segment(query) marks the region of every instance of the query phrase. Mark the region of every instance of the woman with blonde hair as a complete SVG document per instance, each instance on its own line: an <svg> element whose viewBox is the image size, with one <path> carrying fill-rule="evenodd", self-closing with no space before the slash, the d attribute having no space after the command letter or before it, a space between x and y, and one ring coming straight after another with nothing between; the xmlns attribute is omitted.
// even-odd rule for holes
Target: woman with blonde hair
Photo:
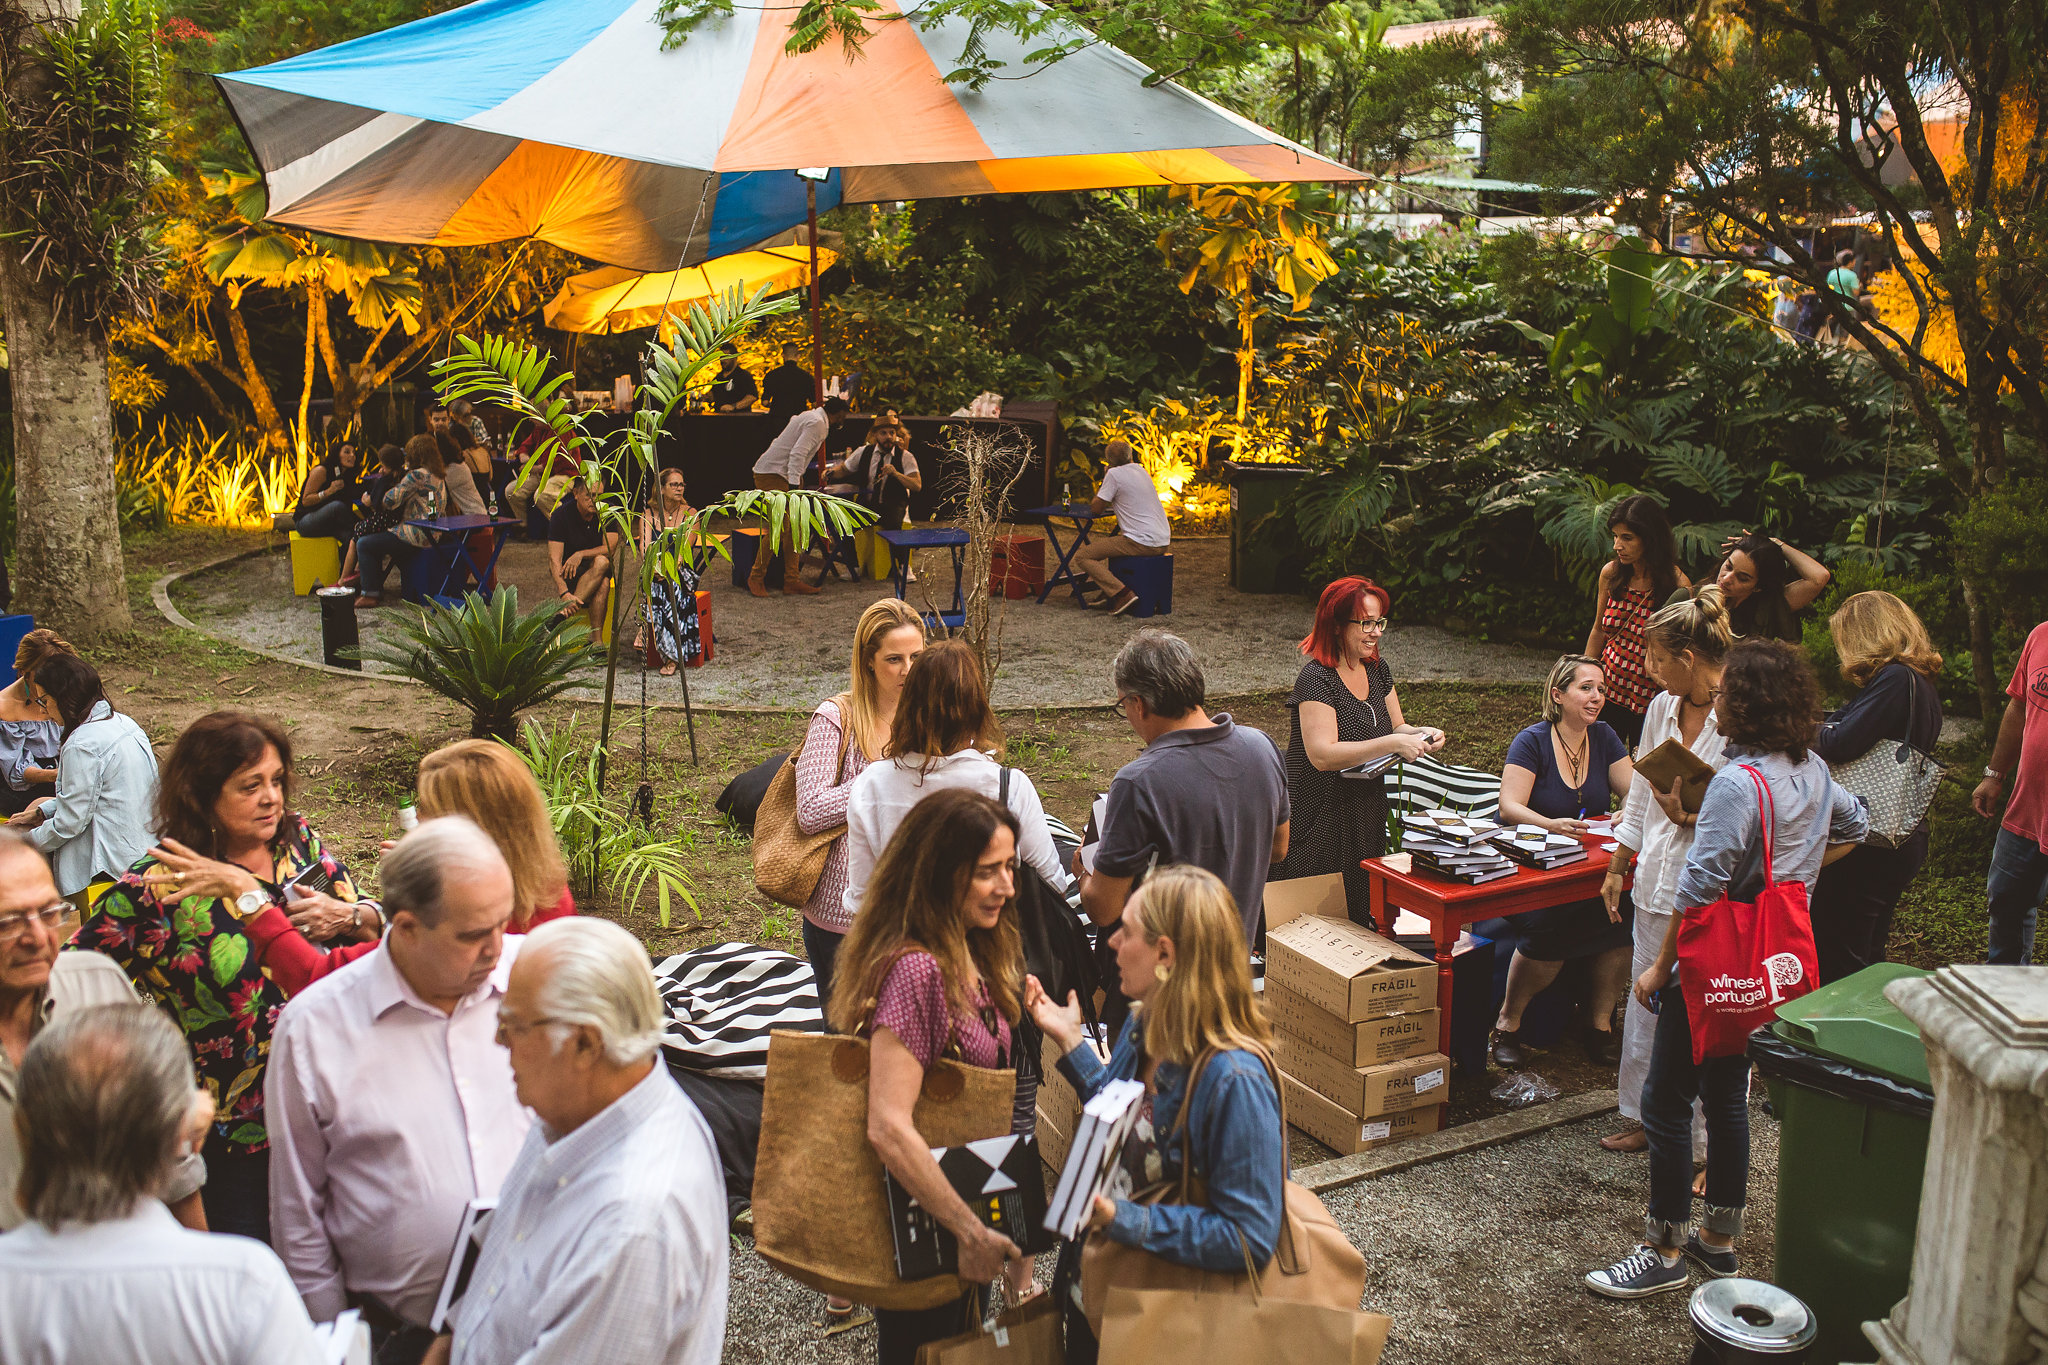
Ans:
<svg viewBox="0 0 2048 1365"><path fill-rule="evenodd" d="M1939 738L1943 718L1936 683L1943 662L1922 622L1907 604L1889 592L1869 591L1849 596L1828 621L1844 678L1860 690L1845 706L1826 717L1811 747L1834 769L1855 761L1879 744L1903 741L1930 754ZM1864 843L1820 872L1810 906L1821 985L1885 960L1891 920L1900 897L1927 858L1929 830L1925 819L1898 848Z"/></svg>
<svg viewBox="0 0 2048 1365"><path fill-rule="evenodd" d="M1111 1079L1139 1079L1145 1086L1138 1122L1119 1155L1113 1197L1097 1198L1089 1232L1192 1268L1236 1275L1273 1258L1282 1224L1287 1162L1278 1095L1270 1061L1271 1034L1253 993L1241 918L1227 887L1207 870L1181 865L1159 867L1131 896L1110 941L1131 1014L1106 1066L1085 1041L1078 1001L1071 994L1064 1008L1051 1000L1035 977L1025 978L1025 1004L1034 1022L1063 1052L1059 1067L1085 1103ZM1079 1243L1062 1246L1054 1293L1066 1312L1068 1365L1094 1365L1098 1343L1070 1291L1080 1263ZM1202 1204L1144 1202L1134 1197L1178 1186L1186 1150L1206 1191Z"/></svg>
<svg viewBox="0 0 2048 1365"><path fill-rule="evenodd" d="M419 816L425 820L454 814L467 817L485 831L497 845L512 874L515 907L507 931L524 934L536 924L578 913L567 883L567 872L544 797L531 771L512 749L492 740L469 739L444 746L423 758L419 772Z"/></svg>
<svg viewBox="0 0 2048 1365"><path fill-rule="evenodd" d="M63 722L50 711L43 694L30 695L30 681L37 666L51 658L61 656L77 657L77 650L50 629L31 630L19 645L14 661L16 680L0 691L0 780L0 815L15 816L37 800L54 796Z"/></svg>
<svg viewBox="0 0 2048 1365"><path fill-rule="evenodd" d="M1023 955L1014 902L1019 822L1007 808L975 792L955 788L934 792L910 811L876 865L871 891L845 938L827 1015L836 1030L870 1037L868 1135L877 1155L897 1181L958 1240L959 1274L969 1282L984 1285L1001 1271L1013 1292L1029 1285L1029 1265L1016 1242L982 1223L944 1176L912 1117L928 1069L944 1056L981 1068L1019 1068L1012 1132L1029 1135L1034 1129L1035 1031L1022 1030ZM912 1365L920 1345L965 1331L981 1317L979 1290L934 1309L876 1311L879 1365Z"/></svg>
<svg viewBox="0 0 2048 1365"><path fill-rule="evenodd" d="M797 757L797 826L804 834L815 835L846 826L849 802L855 781L871 762L880 758L889 742L906 679L926 640L919 612L900 599L884 598L869 605L857 622L851 657L849 690L817 705ZM832 843L818 882L803 909L803 941L817 980L820 1001L830 999L835 955L851 923L852 911L845 902L849 857L844 833Z"/></svg>

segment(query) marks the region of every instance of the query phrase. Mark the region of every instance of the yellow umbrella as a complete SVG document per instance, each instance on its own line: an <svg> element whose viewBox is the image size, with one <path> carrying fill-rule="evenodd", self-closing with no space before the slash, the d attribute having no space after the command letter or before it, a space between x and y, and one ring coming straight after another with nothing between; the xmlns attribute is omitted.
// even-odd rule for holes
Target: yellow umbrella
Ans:
<svg viewBox="0 0 2048 1365"><path fill-rule="evenodd" d="M591 334L612 334L654 326L666 315L683 316L694 302L723 293L738 284L747 295L766 285L773 294L803 287L810 282L810 246L805 242L719 256L683 270L645 274L618 267L604 267L571 277L544 310L545 325L562 331ZM829 269L838 254L820 245L816 253L819 271Z"/></svg>

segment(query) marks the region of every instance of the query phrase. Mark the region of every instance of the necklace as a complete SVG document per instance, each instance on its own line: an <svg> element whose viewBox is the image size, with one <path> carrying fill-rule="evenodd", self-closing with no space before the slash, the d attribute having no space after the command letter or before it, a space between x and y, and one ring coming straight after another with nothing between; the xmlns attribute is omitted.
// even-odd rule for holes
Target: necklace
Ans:
<svg viewBox="0 0 2048 1365"><path fill-rule="evenodd" d="M1581 790L1584 784L1586 764L1590 745L1590 732L1583 736L1578 749L1575 753L1561 731L1556 731L1559 736L1559 745L1563 750L1571 777L1571 783L1575 791Z"/></svg>

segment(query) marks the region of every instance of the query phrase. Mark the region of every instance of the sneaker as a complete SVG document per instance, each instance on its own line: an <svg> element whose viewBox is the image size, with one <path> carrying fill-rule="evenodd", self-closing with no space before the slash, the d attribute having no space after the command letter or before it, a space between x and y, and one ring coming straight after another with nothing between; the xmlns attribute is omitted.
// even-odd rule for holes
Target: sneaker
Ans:
<svg viewBox="0 0 2048 1365"><path fill-rule="evenodd" d="M1585 1275L1584 1282L1591 1291L1604 1297L1630 1299L1645 1297L1657 1293L1688 1289L1691 1279L1682 1257L1676 1265L1667 1265L1660 1254L1646 1243L1621 1261Z"/></svg>
<svg viewBox="0 0 2048 1365"><path fill-rule="evenodd" d="M1108 610L1111 615L1122 615L1133 607L1137 600L1137 595L1133 590L1126 588L1108 603Z"/></svg>
<svg viewBox="0 0 2048 1365"><path fill-rule="evenodd" d="M1696 1232L1689 1235L1684 1251L1684 1256L1700 1267L1703 1272L1714 1278L1727 1278L1738 1274L1738 1258L1732 1247L1725 1249L1710 1247L1703 1243Z"/></svg>

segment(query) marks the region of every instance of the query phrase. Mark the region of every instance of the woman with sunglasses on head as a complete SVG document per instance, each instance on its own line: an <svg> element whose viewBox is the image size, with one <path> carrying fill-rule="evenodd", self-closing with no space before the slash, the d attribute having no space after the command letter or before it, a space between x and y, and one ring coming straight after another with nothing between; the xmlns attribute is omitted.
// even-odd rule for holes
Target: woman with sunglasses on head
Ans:
<svg viewBox="0 0 2048 1365"><path fill-rule="evenodd" d="M667 564L658 567L651 578L644 622L634 641L635 652L645 650L647 630L652 629L655 651L662 657L661 676L674 676L679 664L691 664L701 657L702 647L695 591L700 578L693 561L695 546L673 545L673 575L666 572ZM685 526L695 513L685 494L685 477L680 469L668 468L659 472L657 497L638 517L635 540L643 556L663 533Z"/></svg>
<svg viewBox="0 0 2048 1365"><path fill-rule="evenodd" d="M1311 634L1299 644L1308 656L1289 698L1291 721L1287 766L1291 821L1288 857L1274 867L1273 880L1342 872L1349 916L1356 923L1371 925L1367 879L1359 862L1385 853L1389 808L1383 777L1362 779L1343 776L1343 770L1386 759L1414 760L1443 747L1444 731L1405 723L1391 670L1379 653L1389 622L1390 594L1370 579L1354 576L1335 580L1321 593Z"/></svg>
<svg viewBox="0 0 2048 1365"><path fill-rule="evenodd" d="M1649 495L1637 494L1619 500L1609 517L1614 556L1601 570L1596 593L1596 616L1583 653L1601 664L1608 691L1606 721L1632 751L1640 736L1644 713L1658 689L1645 670L1642 628L1653 612L1689 581L1677 565L1674 535L1663 507Z"/></svg>

